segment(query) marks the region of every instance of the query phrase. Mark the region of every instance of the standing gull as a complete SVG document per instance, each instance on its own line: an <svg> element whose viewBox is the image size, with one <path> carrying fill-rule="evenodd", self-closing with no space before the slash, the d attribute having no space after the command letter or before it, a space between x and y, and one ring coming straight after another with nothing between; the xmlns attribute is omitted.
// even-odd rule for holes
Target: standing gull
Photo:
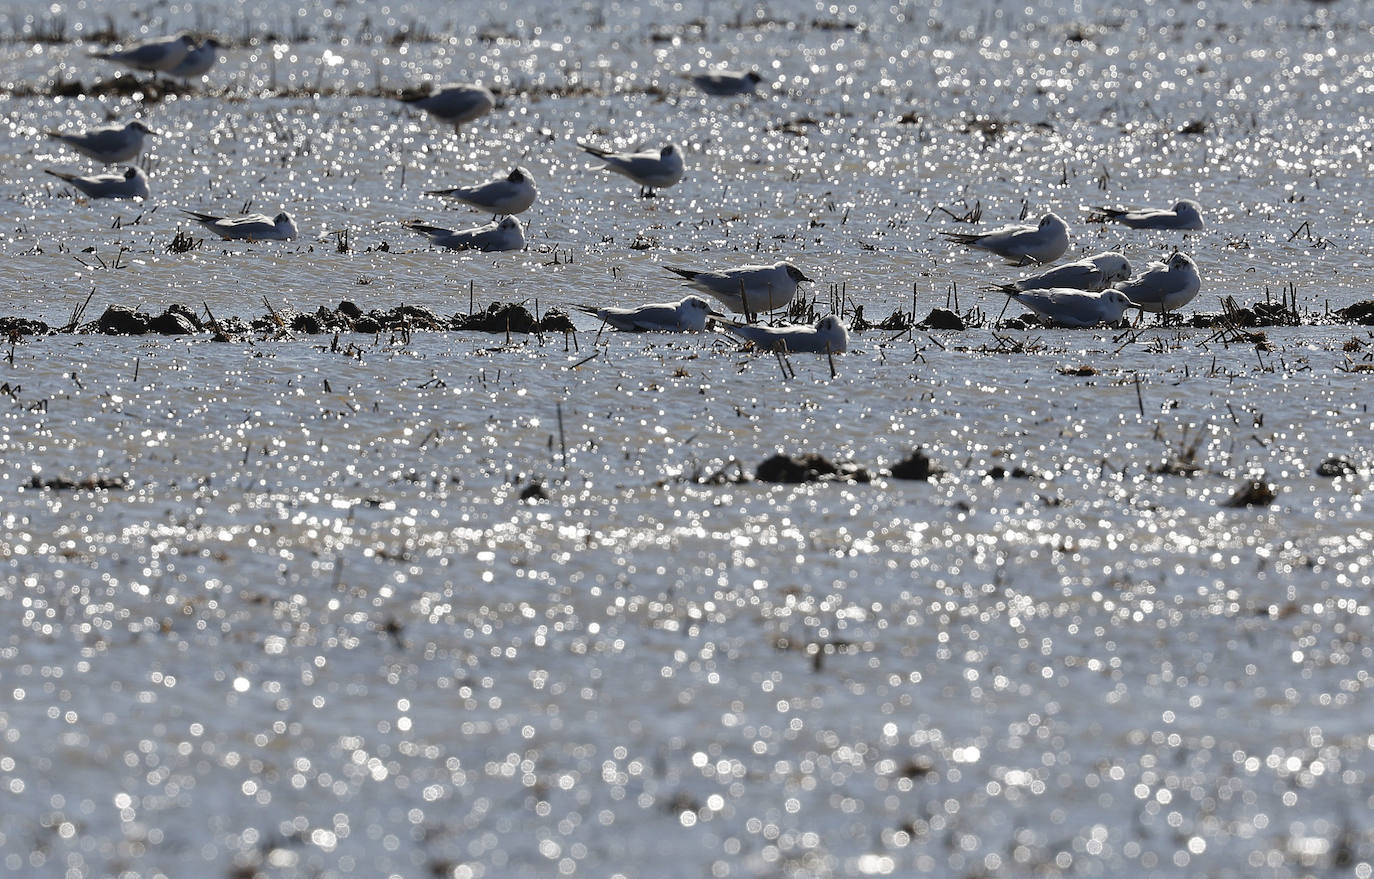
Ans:
<svg viewBox="0 0 1374 879"><path fill-rule="evenodd" d="M635 153L617 153L584 143L579 142L578 146L604 163L606 168L626 176L639 185L641 197L652 197L655 189L670 187L681 181L684 171L684 165L680 150L673 144L666 145L656 152L650 151Z"/></svg>
<svg viewBox="0 0 1374 879"><path fill-rule="evenodd" d="M811 282L809 278L789 262L782 261L771 265L748 265L735 269L715 272L691 270L668 266L664 268L684 278L689 286L713 296L732 311L749 314L767 312L787 306L793 298L800 282Z"/></svg>
<svg viewBox="0 0 1374 879"><path fill-rule="evenodd" d="M451 84L442 86L433 92L405 93L398 97L402 102L426 111L439 121L451 124L457 129L463 124L474 120L490 112L495 106L495 96L481 84Z"/></svg>
<svg viewBox="0 0 1374 879"><path fill-rule="evenodd" d="M1040 218L1037 226L1017 225L1003 227L986 233L940 232L950 241L991 252L1013 263L1047 263L1059 258L1067 251L1069 244L1068 228L1066 223L1054 213L1048 213Z"/></svg>
<svg viewBox="0 0 1374 879"><path fill-rule="evenodd" d="M1055 288L1070 288L1096 292L1104 290L1116 283L1128 280L1133 272L1130 264L1122 254L1115 252L1103 252L1087 258L1058 266L1036 275L1026 277L1005 285L998 285L992 289L1008 292Z"/></svg>
<svg viewBox="0 0 1374 879"><path fill-rule="evenodd" d="M52 130L46 132L47 137L58 140L80 153L106 165L132 161L142 150L146 136L161 136L140 121L135 120L122 126L99 127L76 133L68 133Z"/></svg>
<svg viewBox="0 0 1374 879"><path fill-rule="evenodd" d="M1192 300L1200 291L1201 280L1197 264L1186 254L1175 252L1169 256L1163 264L1152 263L1148 271L1139 278L1119 286L1118 290L1129 298L1132 303L1145 311L1159 313L1177 310Z"/></svg>
<svg viewBox="0 0 1374 879"><path fill-rule="evenodd" d="M136 71L156 73L167 73L178 66L195 46L195 42L189 35L179 34L174 36L145 41L113 50L92 53L94 57L111 61Z"/></svg>
<svg viewBox="0 0 1374 879"><path fill-rule="evenodd" d="M505 177L481 185L428 191L427 194L454 198L477 209L492 213L494 217L521 213L530 208L536 199L536 188L532 175L524 168L516 167Z"/></svg>

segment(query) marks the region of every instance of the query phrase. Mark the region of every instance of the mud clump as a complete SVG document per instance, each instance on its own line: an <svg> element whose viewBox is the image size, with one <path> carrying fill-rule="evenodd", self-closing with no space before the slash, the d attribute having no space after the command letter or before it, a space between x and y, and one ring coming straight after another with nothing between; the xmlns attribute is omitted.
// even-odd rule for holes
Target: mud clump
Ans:
<svg viewBox="0 0 1374 879"><path fill-rule="evenodd" d="M96 331L107 335L142 335L148 332L150 319L148 315L120 305L109 305L96 323Z"/></svg>
<svg viewBox="0 0 1374 879"><path fill-rule="evenodd" d="M520 501L526 503L535 503L548 500L551 497L541 482L536 480L531 482L521 490L518 496Z"/></svg>
<svg viewBox="0 0 1374 879"><path fill-rule="evenodd" d="M455 315L453 321L455 330L474 330L492 333L532 333L539 332L539 325L530 311L522 305L494 302L484 311L468 315Z"/></svg>
<svg viewBox="0 0 1374 879"><path fill-rule="evenodd" d="M756 468L755 479L761 482L793 484L799 484L834 481L868 483L873 478L867 469L848 461L834 462L817 453L804 453L795 457L779 453L765 460Z"/></svg>
<svg viewBox="0 0 1374 879"><path fill-rule="evenodd" d="M957 314L949 309L941 308L935 308L919 323L923 328L961 331L967 328L965 321Z"/></svg>
<svg viewBox="0 0 1374 879"><path fill-rule="evenodd" d="M164 335L188 335L204 331L205 327L201 320L192 312L184 306L175 304L168 308L159 316L148 321L148 331Z"/></svg>
<svg viewBox="0 0 1374 879"><path fill-rule="evenodd" d="M54 331L43 321L12 316L7 317L0 317L0 337L7 338L40 335L45 335Z"/></svg>
<svg viewBox="0 0 1374 879"><path fill-rule="evenodd" d="M103 477L89 476L79 480L75 480L61 476L44 479L35 475L27 483L28 487L34 489L65 490L123 490L127 488L127 484L123 479L116 477Z"/></svg>
<svg viewBox="0 0 1374 879"><path fill-rule="evenodd" d="M1333 478L1356 475L1358 469L1346 456L1335 456L1322 461L1316 468L1316 474L1324 478Z"/></svg>
<svg viewBox="0 0 1374 879"><path fill-rule="evenodd" d="M1359 302L1338 310L1335 314L1346 322L1369 326L1374 326L1374 299Z"/></svg>
<svg viewBox="0 0 1374 879"><path fill-rule="evenodd" d="M919 448L912 452L909 456L891 467L890 472L893 478L905 480L929 480L941 475L945 472L933 463L927 454Z"/></svg>
<svg viewBox="0 0 1374 879"><path fill-rule="evenodd" d="M1270 506L1278 496L1273 486L1262 480L1249 480L1238 487L1228 499L1222 502L1222 506L1230 508L1244 508L1254 506Z"/></svg>

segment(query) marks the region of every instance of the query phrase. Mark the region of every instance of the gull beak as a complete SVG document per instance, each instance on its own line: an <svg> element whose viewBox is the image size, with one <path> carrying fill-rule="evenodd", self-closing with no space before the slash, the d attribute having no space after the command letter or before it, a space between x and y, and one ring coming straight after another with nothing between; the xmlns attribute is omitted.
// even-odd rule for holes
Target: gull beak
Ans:
<svg viewBox="0 0 1374 879"><path fill-rule="evenodd" d="M710 317L718 318L727 320L728 316L714 309L709 309L707 313Z"/></svg>
<svg viewBox="0 0 1374 879"><path fill-rule="evenodd" d="M799 284L801 282L814 283L813 279L810 278L804 275L802 275L799 280Z"/></svg>

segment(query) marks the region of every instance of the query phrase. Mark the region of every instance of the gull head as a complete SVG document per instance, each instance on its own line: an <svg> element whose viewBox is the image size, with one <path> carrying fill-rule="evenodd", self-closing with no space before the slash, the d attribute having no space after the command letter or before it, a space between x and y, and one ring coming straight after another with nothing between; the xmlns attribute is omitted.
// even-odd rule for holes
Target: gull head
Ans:
<svg viewBox="0 0 1374 879"><path fill-rule="evenodd" d="M1042 230L1049 228L1059 228L1067 230L1067 225L1064 220L1052 212L1046 214L1041 217L1038 223L1038 228Z"/></svg>
<svg viewBox="0 0 1374 879"><path fill-rule="evenodd" d="M681 320L688 326L704 330L710 318L727 318L724 314L716 310L711 304L701 297L693 295L689 295L677 303L677 310Z"/></svg>
<svg viewBox="0 0 1374 879"><path fill-rule="evenodd" d="M145 135L157 137L161 136L158 132L148 128L142 121L136 120L129 123L125 128L138 131Z"/></svg>
<svg viewBox="0 0 1374 879"><path fill-rule="evenodd" d="M674 155L676 151L676 147L672 144L668 144L661 149L660 154L660 159L667 159Z"/></svg>
<svg viewBox="0 0 1374 879"><path fill-rule="evenodd" d="M764 77L755 70L750 70L745 74L745 78L749 80L752 83L756 85L763 82Z"/></svg>
<svg viewBox="0 0 1374 879"><path fill-rule="evenodd" d="M1192 259L1187 255L1181 252L1175 252L1169 256L1165 263L1169 270L1186 270L1191 269L1196 271L1196 265Z"/></svg>
<svg viewBox="0 0 1374 879"><path fill-rule="evenodd" d="M794 283L809 282L813 281L789 262L783 262L782 265L785 269L788 276Z"/></svg>
<svg viewBox="0 0 1374 879"><path fill-rule="evenodd" d="M845 353L848 349L848 331L837 316L829 315L818 320L815 326L817 334L825 338L825 347L831 353Z"/></svg>
<svg viewBox="0 0 1374 879"><path fill-rule="evenodd" d="M1118 307L1117 316L1118 320L1127 308L1140 308L1122 292L1115 290L1110 290L1102 293L1102 299Z"/></svg>
<svg viewBox="0 0 1374 879"><path fill-rule="evenodd" d="M295 238L299 233L295 227L295 220L291 220L291 214L287 213L283 212L272 218L272 225L279 232L287 238Z"/></svg>
<svg viewBox="0 0 1374 879"><path fill-rule="evenodd" d="M1190 199L1179 200L1173 207L1173 210L1176 215L1194 225L1199 229L1203 227L1203 221L1201 215L1201 207L1199 203Z"/></svg>
<svg viewBox="0 0 1374 879"><path fill-rule="evenodd" d="M523 183L528 181L532 181L532 177L528 171L522 168L517 166L510 173L506 178L508 182L515 183Z"/></svg>
<svg viewBox="0 0 1374 879"><path fill-rule="evenodd" d="M188 33L181 33L178 38L189 50L196 47L196 40Z"/></svg>
<svg viewBox="0 0 1374 879"><path fill-rule="evenodd" d="M215 49L225 48L225 44L218 41L215 37L211 36L206 38L202 43L202 46L209 46Z"/></svg>
<svg viewBox="0 0 1374 879"><path fill-rule="evenodd" d="M1092 258L1093 262L1103 274L1108 283L1113 283L1128 280L1132 274L1132 268L1128 260L1118 252L1106 252Z"/></svg>
<svg viewBox="0 0 1374 879"><path fill-rule="evenodd" d="M519 232L523 235L523 229L520 222L516 217L509 216L502 219L496 228L500 231L509 233L512 232Z"/></svg>

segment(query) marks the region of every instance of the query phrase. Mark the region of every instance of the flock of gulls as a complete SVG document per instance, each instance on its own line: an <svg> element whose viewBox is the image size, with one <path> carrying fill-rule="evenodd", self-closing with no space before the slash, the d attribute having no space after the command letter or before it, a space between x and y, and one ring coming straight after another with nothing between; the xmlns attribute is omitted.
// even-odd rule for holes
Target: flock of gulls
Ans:
<svg viewBox="0 0 1374 879"><path fill-rule="evenodd" d="M1034 225L1012 225L984 233L947 231L940 233L951 243L991 253L1016 266L1048 266L1039 273L992 287L1050 324L1067 328L1121 323L1128 309L1157 313L1178 311L1199 293L1201 281L1196 263L1177 250L1136 278L1122 253L1108 252L1054 266L1070 247L1070 226L1055 213L1047 213ZM621 331L700 332L713 325L761 349L789 353L842 353L848 349L848 331L836 316L823 317L814 325L764 326L755 318L789 306L800 284L811 281L799 267L781 260L771 265L749 265L713 271L664 266L687 285L745 319L730 318L696 292L672 303L656 303L627 308L576 306ZM416 222L403 224L438 247L487 252L513 251L525 248L524 226L517 216L536 204L536 182L527 168L515 167L506 175L482 184L427 191L431 195L452 199L493 216L488 224L457 230ZM190 79L205 76L217 61L221 43L180 34L93 54L139 72ZM577 146L608 169L637 184L641 198L681 182L686 171L680 147L671 143L643 152L618 152L580 141ZM131 163L158 132L137 121L78 132L48 131L48 136L100 164ZM457 130L494 110L496 97L481 84L452 84L398 98ZM186 210L182 213L223 240L288 241L297 238L298 228L289 214L222 216ZM1200 205L1186 198L1167 210L1095 209L1088 222L1115 222L1136 230L1198 231L1204 228ZM123 172L83 175L44 169L91 199L146 199L151 195L145 171L130 164ZM752 96L765 79L757 72L721 69L688 77L698 90L712 97Z"/></svg>

